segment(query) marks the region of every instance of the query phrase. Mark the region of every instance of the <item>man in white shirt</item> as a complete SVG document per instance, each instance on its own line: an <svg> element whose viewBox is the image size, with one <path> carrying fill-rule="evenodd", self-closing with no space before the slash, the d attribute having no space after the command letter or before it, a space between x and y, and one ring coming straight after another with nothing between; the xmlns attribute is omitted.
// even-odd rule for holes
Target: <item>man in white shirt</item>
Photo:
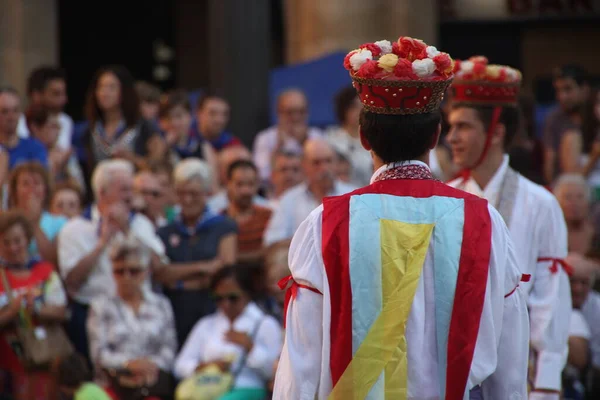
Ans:
<svg viewBox="0 0 600 400"><path fill-rule="evenodd" d="M279 151L289 151L299 153L306 139L321 137L322 133L319 129L308 126L308 101L303 92L297 89L288 89L280 94L277 101L277 108L278 124L258 133L255 139L253 151L254 162L258 169L260 178L264 183L268 183L271 177L272 155Z"/></svg>
<svg viewBox="0 0 600 400"><path fill-rule="evenodd" d="M291 285L286 296L286 337L276 377L274 399L370 399L420 400L429 399L462 400L469 398L492 400L525 399L529 332L526 305L518 283L522 280L507 229L498 213L482 199L451 188L434 179L426 163L430 149L435 148L440 132L439 106L444 92L452 78L452 61L448 55L415 39L402 37L393 46L388 40L368 44L348 54L345 64L363 103L360 122L361 143L373 156L375 171L370 185L343 196L328 198L301 224L292 241L289 254ZM414 63L409 60L425 56Z"/></svg>
<svg viewBox="0 0 600 400"><path fill-rule="evenodd" d="M305 144L302 159L302 167L306 181L290 189L281 196L277 207L272 216L264 235L264 242L266 246L291 239L303 220L322 202L324 197L341 195L349 192L357 187L335 179L334 165L335 159L335 153L326 140L320 139L309 139Z"/></svg>
<svg viewBox="0 0 600 400"><path fill-rule="evenodd" d="M490 65L484 57L474 57L467 61L458 62L453 88L454 97L449 117L451 128L447 137L452 150L454 162L463 169L463 176L448 184L486 199L499 211L509 228L523 273L531 275L530 282L521 286L528 296L531 330L531 342L530 399L558 399L561 388L561 374L566 361L569 321L571 313L571 300L568 277L563 267L563 259L567 254L567 232L563 214L557 201L549 191L521 176L510 168L505 149L519 128L518 94L521 82L521 73L511 67Z"/></svg>
<svg viewBox="0 0 600 400"><path fill-rule="evenodd" d="M64 150L70 149L73 126L73 122L72 118L62 111L67 102L66 79L64 71L60 68L47 66L43 66L36 69L30 74L27 85L27 91L29 98L30 104L41 104L51 112L59 115L60 131L57 141L58 147ZM18 135L22 138L28 138L30 134L24 115L21 115L18 127Z"/></svg>
<svg viewBox="0 0 600 400"><path fill-rule="evenodd" d="M152 222L145 216L131 211L133 195L133 165L128 161L120 159L104 160L97 166L92 177L92 185L96 201L82 216L71 219L60 232L58 239L58 250L59 268L67 290L73 299L71 325L69 330L76 349L84 355L88 355L88 348L86 330L86 321L89 304L98 297L114 295L115 290L108 250L110 244L131 234L153 253L152 267L156 268L166 261L164 245L156 233Z"/></svg>
<svg viewBox="0 0 600 400"><path fill-rule="evenodd" d="M272 209L276 209L279 204L279 200L286 191L299 184L303 181L303 175L301 163L301 154L292 152L279 151L273 157L271 181L271 189L269 192L269 203Z"/></svg>

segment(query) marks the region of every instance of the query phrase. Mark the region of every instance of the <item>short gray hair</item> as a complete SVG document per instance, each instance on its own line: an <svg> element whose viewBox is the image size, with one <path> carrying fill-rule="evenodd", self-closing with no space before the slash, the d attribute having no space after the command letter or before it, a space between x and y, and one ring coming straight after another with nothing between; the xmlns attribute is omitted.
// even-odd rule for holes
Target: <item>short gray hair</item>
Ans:
<svg viewBox="0 0 600 400"><path fill-rule="evenodd" d="M135 169L132 163L123 159L107 159L109 160L104 160L97 164L96 168L94 169L91 181L92 189L96 198L102 190L111 185L116 175L121 174L128 174L133 178Z"/></svg>
<svg viewBox="0 0 600 400"><path fill-rule="evenodd" d="M206 190L210 190L212 186L212 170L209 164L197 158L191 157L179 162L174 171L173 178L175 184L179 184L187 182L193 179L199 179Z"/></svg>
<svg viewBox="0 0 600 400"><path fill-rule="evenodd" d="M591 191L586 180L582 175L578 174L571 173L567 173L559 176L556 181L553 189L553 193L558 197L560 192L565 185L573 184L584 188L585 190L586 201L589 201L591 196Z"/></svg>
<svg viewBox="0 0 600 400"><path fill-rule="evenodd" d="M135 262L145 269L149 268L151 257L149 249L136 238L132 236L128 236L123 240L119 240L112 245L110 251L110 258L112 262L125 261L131 260Z"/></svg>

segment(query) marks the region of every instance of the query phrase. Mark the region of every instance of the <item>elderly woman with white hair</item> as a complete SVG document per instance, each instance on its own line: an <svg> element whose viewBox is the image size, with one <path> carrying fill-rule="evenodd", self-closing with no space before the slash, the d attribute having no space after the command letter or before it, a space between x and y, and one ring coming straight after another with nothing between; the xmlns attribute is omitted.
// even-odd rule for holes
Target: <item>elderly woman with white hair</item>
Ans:
<svg viewBox="0 0 600 400"><path fill-rule="evenodd" d="M586 255L591 248L595 233L595 227L591 220L590 198L591 192L585 179L582 175L574 174L563 174L558 178L554 187L554 193L560 205L564 215L567 226L568 234L568 251Z"/></svg>
<svg viewBox="0 0 600 400"><path fill-rule="evenodd" d="M210 295L209 286L211 276L222 267L235 262L237 250L237 227L234 221L225 216L214 213L206 204L207 196L212 185L212 172L208 164L196 158L188 158L178 164L174 172L174 179L176 198L181 210L179 215L173 223L159 229L158 234L166 248L166 253L172 264L157 273L155 277L165 286L165 293L170 300L174 311L179 344L183 344L194 325L200 318L215 311L215 305Z"/></svg>
<svg viewBox="0 0 600 400"><path fill-rule="evenodd" d="M161 398L171 395L173 388L170 372L174 363L177 347L174 319L170 303L164 296L154 293L145 287L144 283L150 262L150 251L135 238L129 238L115 244L111 249L112 271L117 289L115 295L92 301L87 327L88 331L91 357L97 371L104 372L109 379L109 390L124 400L150 396Z"/></svg>

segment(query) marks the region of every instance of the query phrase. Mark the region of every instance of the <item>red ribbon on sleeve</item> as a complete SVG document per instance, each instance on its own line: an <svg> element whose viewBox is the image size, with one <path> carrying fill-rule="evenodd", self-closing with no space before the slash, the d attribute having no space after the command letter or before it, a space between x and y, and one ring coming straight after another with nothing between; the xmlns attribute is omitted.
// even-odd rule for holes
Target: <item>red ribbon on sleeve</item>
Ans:
<svg viewBox="0 0 600 400"><path fill-rule="evenodd" d="M283 324L285 329L287 317L287 311L289 303L292 299L296 298L299 288L306 289L318 294L322 294L320 291L312 287L302 284L298 283L293 279L292 274L278 281L278 285L281 290L286 290L286 294L285 299L283 315ZM288 284L291 282L291 285Z"/></svg>
<svg viewBox="0 0 600 400"><path fill-rule="evenodd" d="M542 257L537 259L538 262L551 261L552 263L549 269L552 274L558 273L558 269L560 265L564 271L570 276L573 274L573 270L572 266L571 266L562 259L549 257Z"/></svg>

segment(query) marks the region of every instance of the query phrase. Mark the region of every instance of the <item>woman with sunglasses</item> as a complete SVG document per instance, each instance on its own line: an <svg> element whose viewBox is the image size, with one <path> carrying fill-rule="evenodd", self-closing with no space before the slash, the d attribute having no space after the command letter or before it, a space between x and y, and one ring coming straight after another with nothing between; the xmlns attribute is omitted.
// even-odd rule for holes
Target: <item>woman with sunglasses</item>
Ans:
<svg viewBox="0 0 600 400"><path fill-rule="evenodd" d="M279 356L282 344L283 334L278 322L272 317L265 314L251 299L251 280L245 268L238 266L223 267L214 276L211 283L211 290L218 308L217 312L201 319L194 327L176 360L174 370L178 378L187 378L211 364L217 365L223 372L234 372L234 382L231 391L220 398L220 400L260 400L266 397L266 385L273 375L273 365Z"/></svg>
<svg viewBox="0 0 600 400"><path fill-rule="evenodd" d="M161 295L144 288L147 270L150 263L150 254L141 244L131 239L117 244L111 251L111 259L113 266L113 274L117 289L117 295L111 298L103 298L92 302L87 326L91 357L97 371L114 372L127 377L129 386L150 388L150 395L157 397L153 392L153 387L169 385L169 372L172 368L177 346L173 313L169 301ZM111 381L110 390L117 393L121 399L130 398L120 392L118 385Z"/></svg>

